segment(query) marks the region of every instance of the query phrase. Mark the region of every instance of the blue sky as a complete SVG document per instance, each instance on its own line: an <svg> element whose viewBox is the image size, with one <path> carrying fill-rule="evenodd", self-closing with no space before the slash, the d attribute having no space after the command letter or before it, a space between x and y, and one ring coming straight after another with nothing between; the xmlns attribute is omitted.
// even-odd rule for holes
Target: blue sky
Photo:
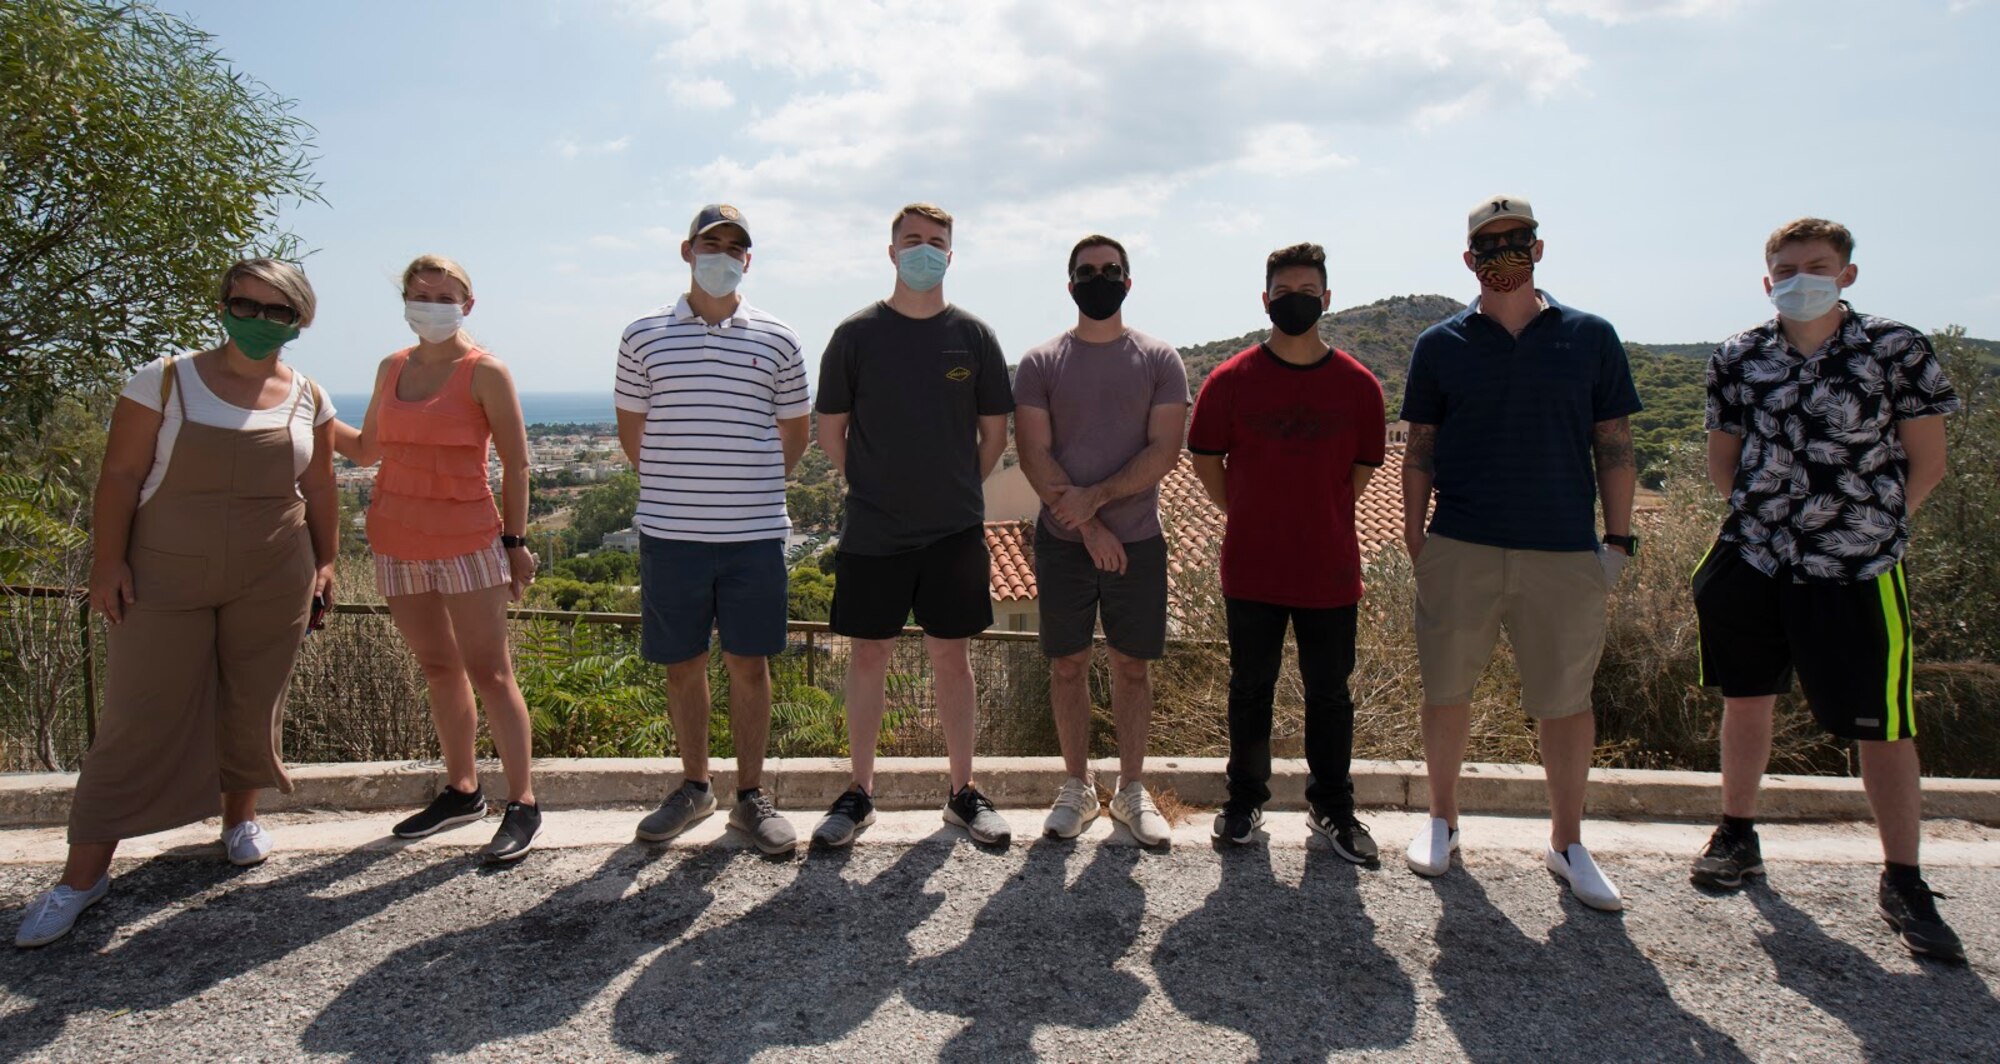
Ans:
<svg viewBox="0 0 2000 1064"><path fill-rule="evenodd" d="M1473 294L1459 257L1466 209L1494 191L1532 198L1548 245L1538 283L1568 303L1601 313L1637 342L1713 340L1770 316L1760 288L1762 239L1777 224L1808 213L1839 219L1857 231L1857 306L1928 328L1958 322L1979 336L2000 337L2000 276L1990 257L2000 100L1989 72L2000 16L1991 0L1542 0L1538 2L1100 3L443 2L280 4L221 1L167 6L212 33L235 66L290 98L314 127L325 205L289 211L322 303L318 322L287 355L334 391L366 390L379 357L410 342L394 284L403 264L422 251L459 257L478 287L470 330L512 367L523 390L609 390L622 325L689 286L677 245L699 204L729 200L749 216L757 243L745 295L798 329L813 363L835 323L890 290L887 219L906 200L935 199L960 219L947 296L992 323L1011 359L1075 320L1061 276L1069 245L1091 230L1124 238L1135 258L1128 323L1182 345L1229 337L1261 326L1262 257L1299 239L1327 245L1337 308L1404 293Z"/></svg>

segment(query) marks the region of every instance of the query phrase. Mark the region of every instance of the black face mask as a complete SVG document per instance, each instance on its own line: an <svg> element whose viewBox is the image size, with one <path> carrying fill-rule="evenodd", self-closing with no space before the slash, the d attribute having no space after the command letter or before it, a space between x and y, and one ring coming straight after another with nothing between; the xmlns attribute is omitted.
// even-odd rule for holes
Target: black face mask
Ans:
<svg viewBox="0 0 2000 1064"><path fill-rule="evenodd" d="M1269 302L1268 314L1276 329L1289 336L1300 336L1313 329L1323 315L1323 305L1321 296L1304 292L1295 292L1286 295L1272 298Z"/></svg>
<svg viewBox="0 0 2000 1064"><path fill-rule="evenodd" d="M1099 276L1086 281L1072 283L1071 295L1082 314L1093 320L1100 321L1105 320L1118 313L1127 292L1125 284Z"/></svg>

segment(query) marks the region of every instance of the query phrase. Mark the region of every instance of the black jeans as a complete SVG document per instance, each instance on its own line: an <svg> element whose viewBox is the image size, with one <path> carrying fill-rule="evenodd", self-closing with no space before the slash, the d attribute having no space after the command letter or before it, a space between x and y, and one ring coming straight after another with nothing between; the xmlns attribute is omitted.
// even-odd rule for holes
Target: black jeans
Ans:
<svg viewBox="0 0 2000 1064"><path fill-rule="evenodd" d="M1327 815L1350 815L1353 806L1350 773L1353 738L1354 707L1348 685L1355 662L1357 606L1305 609L1231 598L1225 600L1231 665L1228 712L1230 754L1226 773L1231 804L1259 807L1270 799L1271 737L1275 685L1281 669L1284 638L1288 620L1295 635L1304 690L1305 751L1310 775L1305 797L1313 808Z"/></svg>

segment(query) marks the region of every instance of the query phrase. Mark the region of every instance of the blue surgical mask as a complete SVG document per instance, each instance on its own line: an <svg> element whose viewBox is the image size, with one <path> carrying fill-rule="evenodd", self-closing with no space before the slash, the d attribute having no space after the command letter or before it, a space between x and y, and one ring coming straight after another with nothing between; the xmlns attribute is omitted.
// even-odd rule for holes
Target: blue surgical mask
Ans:
<svg viewBox="0 0 2000 1064"><path fill-rule="evenodd" d="M1835 278L1822 275L1799 273L1774 284L1769 297L1781 317L1797 322L1807 322L1816 320L1831 311L1838 302L1840 287Z"/></svg>
<svg viewBox="0 0 2000 1064"><path fill-rule="evenodd" d="M915 292L926 292L938 286L942 281L948 265L948 256L946 252L932 245L924 244L900 250L897 257L898 275L904 285Z"/></svg>
<svg viewBox="0 0 2000 1064"><path fill-rule="evenodd" d="M695 254L693 264L694 282L709 296L719 299L727 297L734 292L742 280L745 269L743 263L729 255L720 253Z"/></svg>

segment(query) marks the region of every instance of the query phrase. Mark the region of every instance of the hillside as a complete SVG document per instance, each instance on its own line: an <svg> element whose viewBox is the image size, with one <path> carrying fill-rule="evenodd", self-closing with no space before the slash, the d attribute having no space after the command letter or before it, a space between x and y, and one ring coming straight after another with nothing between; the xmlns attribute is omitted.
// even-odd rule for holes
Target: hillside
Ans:
<svg viewBox="0 0 2000 1064"><path fill-rule="evenodd" d="M1391 413L1400 405L1401 385L1411 350L1419 334L1432 324L1463 309L1465 305L1449 297L1437 295L1413 295L1386 298L1370 304L1333 312L1320 321L1321 336L1329 343L1353 355L1383 381ZM1263 339L1269 330L1261 329L1238 337L1181 348L1191 389L1197 390L1208 374L1226 358Z"/></svg>
<svg viewBox="0 0 2000 1064"><path fill-rule="evenodd" d="M1657 487L1670 449L1676 444L1696 443L1702 438L1705 365L1716 342L1649 344L1625 343L1634 379L1645 409L1632 418L1635 448L1644 481ZM1383 381L1388 414L1393 418L1400 407L1403 379L1415 340L1430 325L1463 309L1464 303L1443 295L1413 295L1394 297L1332 313L1321 321L1321 335L1330 343L1352 354ZM1209 372L1231 355L1265 338L1265 329L1237 337L1179 348L1187 366L1190 388L1197 391ZM1965 338L1989 370L2000 374L2000 341Z"/></svg>

